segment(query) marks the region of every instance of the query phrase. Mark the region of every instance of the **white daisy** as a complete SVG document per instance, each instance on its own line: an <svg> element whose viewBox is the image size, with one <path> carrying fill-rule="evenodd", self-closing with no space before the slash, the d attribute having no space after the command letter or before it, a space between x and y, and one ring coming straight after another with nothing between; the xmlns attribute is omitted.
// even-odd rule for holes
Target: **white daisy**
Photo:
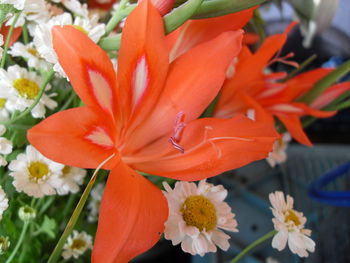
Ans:
<svg viewBox="0 0 350 263"><path fill-rule="evenodd" d="M43 58L48 62L54 65L53 69L62 76L66 78L66 76L58 61L57 56L53 48L52 37L51 31L53 26L60 25L60 26L67 25L72 25L78 29L85 33L96 43L98 42L100 38L104 35L105 31L105 24L97 24L98 17L94 16L91 20L87 19L78 17L73 21L72 16L68 13L64 13L64 14L56 16L49 20L47 23L39 25L35 28L34 37L34 43L38 51Z"/></svg>
<svg viewBox="0 0 350 263"><path fill-rule="evenodd" d="M46 8L46 4L45 0L25 0L23 6L22 11L15 25L15 27L20 27L24 25L26 20L33 22L38 24L43 23L49 19L49 14ZM6 25L8 26L12 25L14 19L14 15L7 21ZM20 7L22 7L22 2L21 5Z"/></svg>
<svg viewBox="0 0 350 263"><path fill-rule="evenodd" d="M100 183L95 186L94 187L91 192L90 199L88 205L89 214L87 220L92 223L97 222L98 218L99 211L101 203L103 193L105 185L102 183Z"/></svg>
<svg viewBox="0 0 350 263"><path fill-rule="evenodd" d="M25 153L17 155L16 160L11 161L9 165L10 174L8 174L14 178L13 184L18 192L23 192L30 196L40 198L46 195L52 195L56 194L55 188L61 184L60 177L62 170L64 166L61 164L52 161L48 159L41 154L32 146L28 145Z"/></svg>
<svg viewBox="0 0 350 263"><path fill-rule="evenodd" d="M92 237L85 232L84 231L79 233L78 231L74 230L72 235L68 238L66 243L63 248L64 251L63 251L62 255L64 259L68 259L72 258L72 257L76 259L80 256L85 253L85 251L92 248Z"/></svg>
<svg viewBox="0 0 350 263"><path fill-rule="evenodd" d="M197 187L195 183L183 182L176 182L174 190L166 183L163 184L165 189L164 193L168 201L169 211L169 217L165 225L165 238L172 241L173 246L180 243L183 250L193 255L198 254L202 256L208 252L217 252L217 246L226 251L229 247L228 241L230 237L218 228L230 231L237 232L237 223L232 212L230 207L224 201L227 195L227 190L221 185L215 186L202 180Z"/></svg>
<svg viewBox="0 0 350 263"><path fill-rule="evenodd" d="M0 4L10 4L14 6L17 10L23 10L25 5L25 1L27 0L0 0Z"/></svg>
<svg viewBox="0 0 350 263"><path fill-rule="evenodd" d="M5 166L7 165L7 161L6 160L2 155L6 155L11 153L13 148L12 143L11 141L4 137L0 137L0 166ZM4 125L0 125L0 136L2 136L6 131L6 129Z"/></svg>
<svg viewBox="0 0 350 263"><path fill-rule="evenodd" d="M273 167L275 167L277 163L278 164L285 162L287 159L287 155L286 151L289 143L291 141L291 137L289 133L284 133L281 138L275 141L273 145L273 148L272 153L271 151L266 159L266 160L272 168Z"/></svg>
<svg viewBox="0 0 350 263"><path fill-rule="evenodd" d="M56 187L56 190L59 195L65 195L71 192L72 193L77 193L79 190L79 186L83 184L83 180L86 175L86 170L80 168L68 166L64 166L63 170L62 168L62 173L60 177L61 181L59 185L59 186Z"/></svg>
<svg viewBox="0 0 350 263"><path fill-rule="evenodd" d="M27 69L19 67L18 65L14 65L9 67L7 71L0 69L0 85L3 87L0 91L0 98L6 98L5 107L11 112L17 110L22 111L31 106L35 99L38 95L42 84L42 78L34 72L27 71ZM57 105L57 103L44 93L41 98L39 102L33 109L31 113L34 118L41 118L45 116L46 111L45 106L50 109L54 109ZM45 89L48 90L52 87L48 84Z"/></svg>
<svg viewBox="0 0 350 263"><path fill-rule="evenodd" d="M62 4L70 11L76 15L84 18L88 18L89 17L89 13L87 4L85 3L83 4L81 3L77 0L61 0Z"/></svg>
<svg viewBox="0 0 350 263"><path fill-rule="evenodd" d="M26 45L20 42L16 42L11 48L8 53L12 56L15 57L23 57L27 62L29 67L40 69L47 71L51 69L51 65L44 60L40 55L36 49L33 42L30 43Z"/></svg>
<svg viewBox="0 0 350 263"><path fill-rule="evenodd" d="M288 240L288 245L291 251L301 257L308 257L308 252L314 252L315 248L315 244L313 240L307 236L311 236L311 230L305 229L304 228L306 221L306 219L301 212L295 211L293 208L293 204L294 200L291 196L287 195L287 199L286 201L283 192L277 191L273 193L270 193L269 198L272 205L272 210L274 217L272 220L273 221L275 230L279 232L273 237L272 243L272 247L280 251L285 248Z"/></svg>
<svg viewBox="0 0 350 263"><path fill-rule="evenodd" d="M0 221L2 218L2 216L4 212L8 207L8 198L7 198L5 193L1 186L0 187Z"/></svg>

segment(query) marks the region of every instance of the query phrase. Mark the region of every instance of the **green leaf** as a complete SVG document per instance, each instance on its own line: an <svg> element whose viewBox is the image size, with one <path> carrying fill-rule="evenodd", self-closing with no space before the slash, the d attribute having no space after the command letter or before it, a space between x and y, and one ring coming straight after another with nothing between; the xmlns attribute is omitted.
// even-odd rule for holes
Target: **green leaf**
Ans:
<svg viewBox="0 0 350 263"><path fill-rule="evenodd" d="M55 238L56 234L55 235L55 230L57 226L56 220L45 215L44 218L44 220L42 224L37 232L38 233L43 233L47 234L51 239Z"/></svg>
<svg viewBox="0 0 350 263"><path fill-rule="evenodd" d="M313 89L312 89L301 98L297 101L302 102L303 102L307 104L310 104L318 97L329 87L350 72L350 60L344 63L336 69L320 80L316 83Z"/></svg>
<svg viewBox="0 0 350 263"><path fill-rule="evenodd" d="M192 19L199 19L215 17L237 12L259 5L266 1L267 0L205 0L201 5L196 12L194 16L192 16Z"/></svg>
<svg viewBox="0 0 350 263"><path fill-rule="evenodd" d="M18 12L17 8L16 10L12 4L0 4L0 24L4 23L6 19L7 14L12 13L16 13Z"/></svg>
<svg viewBox="0 0 350 263"><path fill-rule="evenodd" d="M164 16L164 24L166 33L168 34L178 28L190 18L192 17L199 7L202 4L203 0L189 0L177 8L173 9L171 12Z"/></svg>

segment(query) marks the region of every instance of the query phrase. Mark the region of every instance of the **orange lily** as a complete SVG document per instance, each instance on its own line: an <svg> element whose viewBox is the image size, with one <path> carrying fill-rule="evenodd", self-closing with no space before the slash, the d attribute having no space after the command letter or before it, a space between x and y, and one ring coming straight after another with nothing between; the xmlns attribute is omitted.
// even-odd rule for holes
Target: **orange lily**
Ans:
<svg viewBox="0 0 350 263"><path fill-rule="evenodd" d="M273 116L277 117L285 126L295 140L310 147L312 144L303 130L300 120L301 117L308 115L320 118L324 118L332 116L336 112L326 112L318 110L350 88L350 82L338 84L330 88L325 92L310 106L296 101L312 88L317 81L332 71L332 69L317 69L299 75L284 83L277 81L287 76L285 72L281 72L265 74L263 70L275 61L281 61L285 63L293 64L293 62L278 58L271 59L283 46L287 38L288 33L296 23L292 23L284 33L268 37L258 51L253 55L247 47L243 47L237 59L234 71L224 84L218 103L214 112L214 116L224 118L229 118L238 112L245 113L251 109L254 109L258 120L262 118L266 121L266 114L270 115L270 121L273 122Z"/></svg>
<svg viewBox="0 0 350 263"><path fill-rule="evenodd" d="M107 54L90 40L86 35L70 26L53 28L53 43L60 62L71 82L73 87L86 106L71 109L54 114L30 130L27 137L31 143L48 158L69 165L87 168L95 168L110 155L116 154L104 167L111 170L101 204L99 222L91 261L98 263L112 263L126 262L153 246L158 241L168 215L167 203L161 191L136 171L183 180L200 180L266 157L278 135L270 125L251 121L240 114L228 120L212 118L197 119L217 94L225 78L226 69L233 58L239 53L242 37L242 31L226 32L210 41L197 46L169 64L169 55L164 34L162 17L148 1L142 1L128 17L123 31L116 75Z"/></svg>

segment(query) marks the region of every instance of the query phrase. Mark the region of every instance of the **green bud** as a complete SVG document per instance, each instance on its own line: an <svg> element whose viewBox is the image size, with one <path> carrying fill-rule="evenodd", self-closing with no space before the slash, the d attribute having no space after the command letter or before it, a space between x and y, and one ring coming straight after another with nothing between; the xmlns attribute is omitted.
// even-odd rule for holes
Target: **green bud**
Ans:
<svg viewBox="0 0 350 263"><path fill-rule="evenodd" d="M8 249L10 245L10 242L8 237L0 236L0 255L4 254Z"/></svg>
<svg viewBox="0 0 350 263"><path fill-rule="evenodd" d="M25 222L29 222L35 219L36 215L36 210L33 208L29 206L24 206L20 208L18 214L21 220Z"/></svg>

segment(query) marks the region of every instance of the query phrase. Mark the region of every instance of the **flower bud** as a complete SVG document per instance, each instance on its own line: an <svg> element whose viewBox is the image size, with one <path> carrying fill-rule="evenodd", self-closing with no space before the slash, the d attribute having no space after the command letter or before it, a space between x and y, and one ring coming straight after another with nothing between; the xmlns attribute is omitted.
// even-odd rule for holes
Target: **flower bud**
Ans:
<svg viewBox="0 0 350 263"><path fill-rule="evenodd" d="M36 210L33 208L29 206L24 206L20 208L18 214L21 220L25 222L28 222L34 220L36 216Z"/></svg>
<svg viewBox="0 0 350 263"><path fill-rule="evenodd" d="M10 245L10 242L8 237L0 236L0 255L4 254L8 249Z"/></svg>

